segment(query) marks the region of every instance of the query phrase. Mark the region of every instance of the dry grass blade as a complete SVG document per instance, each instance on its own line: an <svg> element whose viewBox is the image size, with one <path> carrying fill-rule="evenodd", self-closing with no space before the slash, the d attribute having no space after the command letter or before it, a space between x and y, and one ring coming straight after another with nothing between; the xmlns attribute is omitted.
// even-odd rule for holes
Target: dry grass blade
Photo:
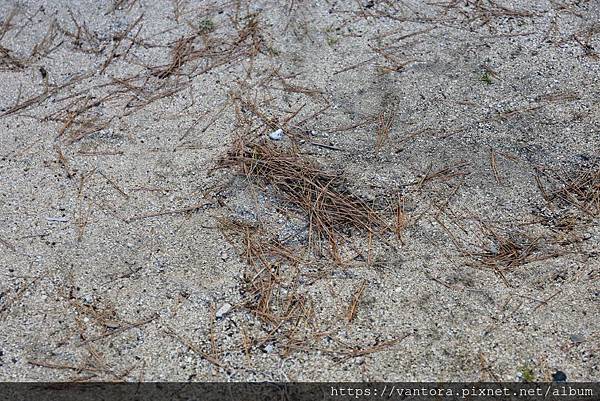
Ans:
<svg viewBox="0 0 600 401"><path fill-rule="evenodd" d="M47 31L45 35L41 40L41 41L34 45L31 52L30 59L32 60L36 58L43 58L48 56L59 47L62 45L63 41L58 41L58 44L54 44L59 38L60 31L56 22L57 21L52 21L49 26Z"/></svg>
<svg viewBox="0 0 600 401"><path fill-rule="evenodd" d="M223 362L216 358L212 355L206 352L204 352L194 344L187 338L180 334L176 332L171 328L167 327L164 331L165 334L179 341L183 345L190 349L193 352L215 366L220 368L224 368L226 367Z"/></svg>
<svg viewBox="0 0 600 401"><path fill-rule="evenodd" d="M354 292L351 298L351 300L346 316L347 321L350 322L356 317L358 311L358 307L363 295L365 290L367 286L367 281L363 279Z"/></svg>
<svg viewBox="0 0 600 401"><path fill-rule="evenodd" d="M160 79L164 79L171 75L176 74L179 69L186 63L192 59L192 53L194 49L193 43L195 36L178 39L171 50L171 60L169 64L156 70L151 74Z"/></svg>
<svg viewBox="0 0 600 401"><path fill-rule="evenodd" d="M1 26L0 27L0 41L3 39L7 32L9 32L13 27L13 19L18 15L19 11L18 7L14 6L9 13L4 19Z"/></svg>
<svg viewBox="0 0 600 401"><path fill-rule="evenodd" d="M362 357L374 353L386 351L390 351L392 347L396 346L409 336L409 334L402 336L402 337L390 340L383 341L372 346L352 346L344 343L338 340L337 342L345 348L335 352L335 353L339 359L339 362L343 362L353 358Z"/></svg>
<svg viewBox="0 0 600 401"><path fill-rule="evenodd" d="M289 314L291 302L282 302L279 292L282 287L287 286L291 289L292 294L295 290L293 281L295 274L282 275L283 265L295 266L300 262L293 249L287 247L275 240L269 240L264 232L258 227L234 220L222 219L219 224L227 237L229 233L240 235L243 243L242 256L246 259L246 263L250 268L245 275L246 286L244 290L246 297L244 307L268 324L279 325L284 317ZM287 307L280 307L286 303Z"/></svg>
<svg viewBox="0 0 600 401"><path fill-rule="evenodd" d="M394 229L397 239L403 244L402 235L409 223L409 219L404 209L404 202L402 198L398 196L397 204L395 208L395 224Z"/></svg>
<svg viewBox="0 0 600 401"><path fill-rule="evenodd" d="M497 184L501 185L501 181L497 165L497 160L495 151L492 148L490 151L490 162L492 171Z"/></svg>
<svg viewBox="0 0 600 401"><path fill-rule="evenodd" d="M469 162L461 161L454 165L445 167L441 169L436 171L432 171L432 165L430 165L427 172L423 175L421 179L412 182L411 185L417 184L418 188L422 188L427 182L435 180L443 180L445 181L455 177L465 176L469 173L465 168L469 166Z"/></svg>

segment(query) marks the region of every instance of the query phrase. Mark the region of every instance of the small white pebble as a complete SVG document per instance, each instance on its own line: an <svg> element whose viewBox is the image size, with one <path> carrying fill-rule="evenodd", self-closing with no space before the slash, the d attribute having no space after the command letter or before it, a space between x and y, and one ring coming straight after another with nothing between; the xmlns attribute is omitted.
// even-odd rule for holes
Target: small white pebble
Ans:
<svg viewBox="0 0 600 401"><path fill-rule="evenodd" d="M216 316L217 318L221 318L231 310L232 306L232 305L228 303L224 303L216 312Z"/></svg>
<svg viewBox="0 0 600 401"><path fill-rule="evenodd" d="M282 139L284 134L282 129L277 129L277 130L269 134L269 138L273 140L280 140Z"/></svg>

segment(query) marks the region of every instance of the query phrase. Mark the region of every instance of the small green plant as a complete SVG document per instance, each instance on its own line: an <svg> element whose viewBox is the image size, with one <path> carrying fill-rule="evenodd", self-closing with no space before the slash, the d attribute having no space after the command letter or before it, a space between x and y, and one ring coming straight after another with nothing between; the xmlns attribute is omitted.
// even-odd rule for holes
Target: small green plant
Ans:
<svg viewBox="0 0 600 401"><path fill-rule="evenodd" d="M486 71L481 75L480 80L481 81L489 85L493 83L492 76L492 74L488 71Z"/></svg>
<svg viewBox="0 0 600 401"><path fill-rule="evenodd" d="M327 39L327 43L329 46L333 46L338 43L338 38L334 36L328 36Z"/></svg>
<svg viewBox="0 0 600 401"><path fill-rule="evenodd" d="M211 20L207 18L203 19L199 22L198 29L200 33L207 33L213 31L215 28L215 23Z"/></svg>
<svg viewBox="0 0 600 401"><path fill-rule="evenodd" d="M526 382L531 382L535 381L535 375L531 367L527 366L523 366L518 370L520 374L523 381Z"/></svg>

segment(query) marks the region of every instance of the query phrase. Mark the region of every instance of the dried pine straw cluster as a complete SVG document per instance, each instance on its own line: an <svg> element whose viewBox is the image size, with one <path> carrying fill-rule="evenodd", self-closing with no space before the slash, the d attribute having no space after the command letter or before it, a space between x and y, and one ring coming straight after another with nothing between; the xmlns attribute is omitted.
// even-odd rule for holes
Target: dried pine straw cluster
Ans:
<svg viewBox="0 0 600 401"><path fill-rule="evenodd" d="M260 347L268 342L279 343L284 354L294 350L298 344L305 344L310 334L319 331L314 327L315 317L312 299L302 287L300 264L301 260L293 249L272 238L259 227L235 219L222 219L219 221L221 230L232 244L239 243L243 244L241 255L245 260L247 268L244 273L242 292L243 296L241 307L259 319L266 327L266 335L250 340L247 336L244 345L247 354L251 348Z"/></svg>
<svg viewBox="0 0 600 401"><path fill-rule="evenodd" d="M488 230L493 244L483 248L477 252L471 252L467 255L472 260L466 264L478 268L489 269L495 272L509 288L511 285L505 273L532 262L543 260L558 256L558 254L550 253L545 250L541 249L541 238L538 237L534 238L524 233L510 234L505 232L499 233L492 230Z"/></svg>
<svg viewBox="0 0 600 401"><path fill-rule="evenodd" d="M387 231L392 231L379 212L366 202L349 191L341 175L325 171L313 162L302 156L295 150L280 147L263 142L249 144L239 140L228 155L221 162L221 167L238 167L243 174L254 182L265 187L270 186L292 206L306 214L308 221L309 248L316 245L320 251L321 244L328 244L330 256L337 262L341 262L339 247L343 239L349 237L353 229L368 234L369 240Z"/></svg>
<svg viewBox="0 0 600 401"><path fill-rule="evenodd" d="M496 235L495 240L496 246L492 248L476 253L472 255L480 262L482 266L487 267L500 272L503 272L533 261L532 256L538 245L538 241L528 239L521 241L512 238Z"/></svg>
<svg viewBox="0 0 600 401"><path fill-rule="evenodd" d="M257 336L242 329L244 353L248 356L252 350L275 345L283 358L295 352L316 349L325 354L331 355L336 361L344 361L352 358L386 350L402 341L406 336L365 346L361 343L354 345L336 339L336 333L354 320L358 312L363 295L368 285L367 280L363 279L353 291L346 307L342 307L344 315L319 315L317 303L309 288L325 275L308 272L298 249L283 244L259 226L238 220L224 218L219 220L220 228L230 243L242 245L241 255L245 260L247 268L244 273L244 284L242 288L243 301L237 306L256 317L262 324L263 333ZM327 337L334 344L324 347L320 341Z"/></svg>
<svg viewBox="0 0 600 401"><path fill-rule="evenodd" d="M260 13L240 9L238 3L234 17L225 20L222 14L224 5L205 2L197 7L186 7L178 0L174 5L174 18L176 25L164 32L179 31L177 40L169 35L147 33L148 22L143 13L129 19L129 23L121 29L100 34L90 27L84 17L68 10L70 19L50 22L44 37L27 50L23 44L19 52L0 44L0 71L27 72L29 77L39 73L44 83L44 90L29 94L20 92L13 105L0 112L0 117L19 114L41 106L52 106L39 117L42 122L57 123L57 138L69 145L113 127L116 116L123 117L136 113L164 99L173 98L186 89L190 90L195 79L218 68L271 53L264 39ZM93 68L76 74L63 74L68 78L63 79L42 67L46 58L64 57L62 52L82 53L95 60ZM35 20L39 10L30 15L16 5L0 24L0 42L6 37L15 38ZM133 4L137 1L117 0L115 4ZM107 15L121 10L111 7ZM155 60L155 56L164 57L164 61Z"/></svg>
<svg viewBox="0 0 600 401"><path fill-rule="evenodd" d="M600 216L600 166L597 166L581 171L577 176L567 181L561 189L552 194L553 197L558 198L576 207L585 213L595 217Z"/></svg>
<svg viewBox="0 0 600 401"><path fill-rule="evenodd" d="M263 325L263 334L253 338L244 334L244 348L247 353L266 344L275 344L282 355L314 348L324 336L335 333L339 325L349 324L356 316L367 282L363 281L341 309L347 312L338 319L324 318L317 313L312 285L328 275L321 269L314 269L316 261L310 255L324 255L337 264L343 264L341 248L349 243L350 236L355 232L367 237L370 256L373 236L386 241L383 234L398 233L399 227L390 227L384 219L384 214L351 192L341 174L325 171L294 148L289 148L262 141L247 142L239 139L220 161L219 168L235 168L263 191L272 191L292 209L305 216L308 238L306 243L291 245L263 222L250 223L236 218L223 218L219 220L221 230L229 242L239 248L239 253L246 263L242 289L243 299L239 307L256 317ZM342 359L381 350L397 343L391 342L368 349L322 350Z"/></svg>
<svg viewBox="0 0 600 401"><path fill-rule="evenodd" d="M477 269L493 271L504 283L508 287L512 287L509 278L506 274L530 263L542 261L564 255L569 251L559 246L565 243L561 237L549 236L540 226L527 228L512 225L500 224L491 224L478 218L473 221L479 226L478 230L471 231L476 242L468 241L460 241L450 228L438 218L435 220L442 226L453 242L465 261L466 265ZM468 233L461 224L453 222L464 234ZM529 222L525 226L537 224Z"/></svg>

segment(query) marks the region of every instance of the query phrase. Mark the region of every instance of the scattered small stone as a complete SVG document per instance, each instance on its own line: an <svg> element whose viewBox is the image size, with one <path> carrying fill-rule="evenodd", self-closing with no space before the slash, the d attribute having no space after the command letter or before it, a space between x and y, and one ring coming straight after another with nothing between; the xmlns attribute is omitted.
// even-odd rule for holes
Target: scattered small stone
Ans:
<svg viewBox="0 0 600 401"><path fill-rule="evenodd" d="M274 350L274 348L272 344L267 344L264 349L266 353L272 353Z"/></svg>
<svg viewBox="0 0 600 401"><path fill-rule="evenodd" d="M566 382L567 378L566 374L564 372L560 371L556 371L553 375L552 373L552 378L554 382Z"/></svg>
<svg viewBox="0 0 600 401"><path fill-rule="evenodd" d="M575 344L579 344L585 341L585 337L582 335L575 334L570 336L570 340Z"/></svg>
<svg viewBox="0 0 600 401"><path fill-rule="evenodd" d="M232 305L228 303L224 303L216 312L216 317L220 319L221 318L225 315L232 309Z"/></svg>
<svg viewBox="0 0 600 401"><path fill-rule="evenodd" d="M155 268L161 273L165 271L165 262L160 258L156 257L154 263Z"/></svg>
<svg viewBox="0 0 600 401"><path fill-rule="evenodd" d="M277 129L277 130L269 134L269 138L273 140L279 140L283 139L284 134L282 129Z"/></svg>

